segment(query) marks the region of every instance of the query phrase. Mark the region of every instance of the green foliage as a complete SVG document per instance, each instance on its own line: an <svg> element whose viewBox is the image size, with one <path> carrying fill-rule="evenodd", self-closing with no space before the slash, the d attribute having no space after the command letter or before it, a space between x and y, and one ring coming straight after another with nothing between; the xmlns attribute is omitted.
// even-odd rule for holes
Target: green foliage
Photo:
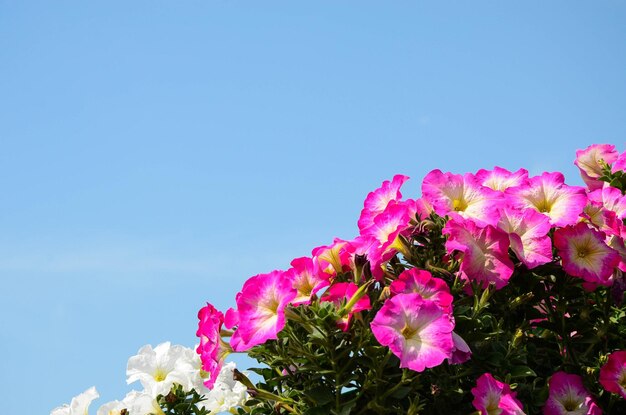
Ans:
<svg viewBox="0 0 626 415"><path fill-rule="evenodd" d="M189 391L191 392L184 391L180 385L175 384L167 395L158 395L157 402L165 415L205 415L209 414L209 411L198 407L197 404L205 399L194 390ZM154 415L158 414L150 414Z"/></svg>

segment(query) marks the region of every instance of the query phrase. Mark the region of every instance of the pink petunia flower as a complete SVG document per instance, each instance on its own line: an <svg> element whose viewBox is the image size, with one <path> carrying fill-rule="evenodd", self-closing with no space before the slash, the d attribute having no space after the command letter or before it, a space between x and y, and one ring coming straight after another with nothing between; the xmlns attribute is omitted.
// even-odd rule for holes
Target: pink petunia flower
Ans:
<svg viewBox="0 0 626 415"><path fill-rule="evenodd" d="M433 301L439 305L445 312L452 312L451 306L453 299L448 286L443 280L432 276L430 272L414 268L402 272L397 279L392 282L390 286L390 290L393 295L404 293L418 293L423 299Z"/></svg>
<svg viewBox="0 0 626 415"><path fill-rule="evenodd" d="M498 208L503 202L502 193L481 185L475 177L469 173L463 176L450 173L443 173L439 170L433 170L427 174L422 183L423 198L432 204L434 211L441 216L448 216L455 219L460 218L472 219L478 223L495 225L498 218Z"/></svg>
<svg viewBox="0 0 626 415"><path fill-rule="evenodd" d="M245 282L241 292L237 294L236 301L237 305L236 316L238 326L232 337L230 343L233 349L238 352L247 350L254 346L264 343L268 340L277 338L277 334L285 326L285 307L296 297L297 293L293 286L293 275L282 271L273 271L268 274L260 274L252 277ZM233 320L235 312L227 312L228 320Z"/></svg>
<svg viewBox="0 0 626 415"><path fill-rule="evenodd" d="M196 336L200 338L200 343L196 350L202 362L202 369L208 373L210 377L203 383L210 389L213 385L219 374L225 358L231 351L230 346L223 341L220 334L222 325L224 322L224 315L208 302L207 305L199 310L198 315L199 321Z"/></svg>
<svg viewBox="0 0 626 415"><path fill-rule="evenodd" d="M515 172L511 172L503 168L495 166L493 170L480 169L475 175L476 178L481 185L497 191L503 192L510 187L515 187L524 184L528 178L528 171L522 168Z"/></svg>
<svg viewBox="0 0 626 415"><path fill-rule="evenodd" d="M589 200L598 204L611 211L615 212L616 216L620 219L626 218L626 197L620 190L606 184L601 188L588 193Z"/></svg>
<svg viewBox="0 0 626 415"><path fill-rule="evenodd" d="M358 221L358 226L361 231L374 223L374 218L379 214L383 212L390 202L401 200L402 196L400 189L403 183L409 179L409 176L399 175L395 175L391 181L384 181L381 186L381 187L368 194L364 202L364 206Z"/></svg>
<svg viewBox="0 0 626 415"><path fill-rule="evenodd" d="M349 247L348 243L349 242L335 237L332 244L327 246L320 246L313 249L312 252L313 259L317 261L321 270L333 277L340 273L346 272L350 270L350 252L347 248Z"/></svg>
<svg viewBox="0 0 626 415"><path fill-rule="evenodd" d="M610 278L620 261L620 257L618 253L604 242L605 237L603 233L591 228L586 224L581 222L574 226L569 226L556 230L554 234L554 244L562 261L563 268L568 274L581 278L587 282L584 288L591 289L598 285L610 286L612 282Z"/></svg>
<svg viewBox="0 0 626 415"><path fill-rule="evenodd" d="M453 349L450 358L448 358L448 364L461 364L469 360L472 353L470 348L463 338L460 337L456 332L452 332L453 345Z"/></svg>
<svg viewBox="0 0 626 415"><path fill-rule="evenodd" d="M355 283L342 282L333 284L322 297L320 301L334 303L338 308L348 303L352 297L356 294L359 288ZM355 313L371 309L370 298L366 295L362 296L347 313L337 324L343 331L348 331L350 320Z"/></svg>
<svg viewBox="0 0 626 415"><path fill-rule="evenodd" d="M524 415L523 406L520 401L516 399L516 393L512 392L508 384L498 381L489 373L485 373L477 379L476 387L471 389L474 399L472 403L475 409L477 409L481 415Z"/></svg>
<svg viewBox="0 0 626 415"><path fill-rule="evenodd" d="M511 248L519 260L523 263L530 269L552 261L552 242L548 234L551 228L548 218L532 209L526 209L522 211L508 207L501 210L500 219L498 223L498 228L508 233Z"/></svg>
<svg viewBox="0 0 626 415"><path fill-rule="evenodd" d="M564 178L562 174L557 172L553 173L544 172L541 176L536 176L528 180L528 185L524 185L507 189L505 193L507 197L507 202L513 207L520 210L530 208L548 216L552 225L557 226L564 226L575 224L578 220L587 202L587 198L584 189L580 187L569 186L564 183Z"/></svg>
<svg viewBox="0 0 626 415"><path fill-rule="evenodd" d="M585 388L581 377L574 374L568 374L561 371L552 375L549 381L549 396L543 408L543 415L601 415L602 411L595 403L591 394Z"/></svg>
<svg viewBox="0 0 626 415"><path fill-rule="evenodd" d="M305 257L294 259L291 263L293 268L289 270L293 275L293 287L298 293L291 303L292 305L309 304L313 295L322 289L330 285L330 276L326 273L322 272L319 267L319 263L311 258Z"/></svg>
<svg viewBox="0 0 626 415"><path fill-rule="evenodd" d="M615 161L612 165L611 171L614 173L618 171L626 171L626 152L621 152Z"/></svg>
<svg viewBox="0 0 626 415"><path fill-rule="evenodd" d="M601 368L600 372L599 381L606 390L613 393L619 394L622 398L626 399L626 351L622 350L611 353L608 357L608 362Z"/></svg>
<svg viewBox="0 0 626 415"><path fill-rule="evenodd" d="M497 290L506 285L513 272L514 266L508 255L509 241L508 235L502 231L490 225L482 228L470 220L458 220L454 219L447 222L443 230L449 237L446 243L446 249L450 252L457 250L463 253L463 257L460 270L469 280L479 282L484 289L493 281Z"/></svg>
<svg viewBox="0 0 626 415"><path fill-rule="evenodd" d="M615 150L615 146L606 144L594 144L583 150L578 150L576 153L576 159L574 163L579 169L582 178L590 190L601 189L604 183L598 179L602 174L601 160L610 165L614 163L618 158L618 154Z"/></svg>
<svg viewBox="0 0 626 415"><path fill-rule="evenodd" d="M438 365L451 356L454 346L452 336L454 325L449 315L445 312L434 301L424 300L418 293L399 294L388 299L380 309L371 323L372 332L381 345L388 346L395 355L400 358L400 367L406 367L419 372Z"/></svg>

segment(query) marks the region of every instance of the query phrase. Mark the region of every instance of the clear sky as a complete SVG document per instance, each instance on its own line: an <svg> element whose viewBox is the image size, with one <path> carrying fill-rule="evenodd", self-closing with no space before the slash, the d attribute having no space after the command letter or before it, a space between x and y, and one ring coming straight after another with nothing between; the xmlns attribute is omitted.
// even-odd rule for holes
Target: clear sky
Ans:
<svg viewBox="0 0 626 415"><path fill-rule="evenodd" d="M94 384L101 393L100 404L125 396L125 361L145 344L166 341L192 346L195 342L196 312L208 300L225 311L247 277L287 267L292 258L308 255L313 247L330 243L334 237L351 238L357 234L356 222L366 194L397 172L411 176L404 195L417 198L422 177L433 168L461 173L496 166L564 172L570 185L582 183L572 162L576 150L593 143L612 143L624 150L626 127L626 1L456 1L428 2L310 1L53 1L0 0L0 386L4 413L45 414Z"/></svg>

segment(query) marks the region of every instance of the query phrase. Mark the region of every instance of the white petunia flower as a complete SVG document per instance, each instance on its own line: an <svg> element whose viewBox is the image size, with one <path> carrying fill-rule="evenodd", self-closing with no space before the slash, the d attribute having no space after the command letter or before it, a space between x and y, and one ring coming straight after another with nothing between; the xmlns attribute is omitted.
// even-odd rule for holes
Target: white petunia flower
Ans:
<svg viewBox="0 0 626 415"><path fill-rule="evenodd" d="M107 403L101 406L97 411L97 415L121 415L122 410L128 408L123 402L115 400Z"/></svg>
<svg viewBox="0 0 626 415"><path fill-rule="evenodd" d="M52 410L50 415L87 415L89 406L93 400L99 397L99 395L95 387L91 387L84 392L78 395L72 399L69 405L65 404Z"/></svg>
<svg viewBox="0 0 626 415"><path fill-rule="evenodd" d="M193 364L189 359L188 349L179 345L172 346L168 341L157 346L153 349L151 345L146 345L139 350L137 355L131 357L128 362L127 367L127 383L129 384L139 380L142 385L145 392L154 397L160 394L167 395L174 383L178 383L188 390L191 386L194 369Z"/></svg>
<svg viewBox="0 0 626 415"><path fill-rule="evenodd" d="M147 393L143 392L131 391L126 396L122 402L126 407L130 415L164 415L164 413L154 397Z"/></svg>
<svg viewBox="0 0 626 415"><path fill-rule="evenodd" d="M233 371L235 368L235 363L231 362L223 366L215 382L213 389L205 393L206 400L199 403L199 406L208 410L212 413L227 412L235 413L234 411L236 407L241 407L248 398L247 389L243 384L234 380ZM200 390L196 389L197 392L203 394ZM207 390L205 387L203 391Z"/></svg>

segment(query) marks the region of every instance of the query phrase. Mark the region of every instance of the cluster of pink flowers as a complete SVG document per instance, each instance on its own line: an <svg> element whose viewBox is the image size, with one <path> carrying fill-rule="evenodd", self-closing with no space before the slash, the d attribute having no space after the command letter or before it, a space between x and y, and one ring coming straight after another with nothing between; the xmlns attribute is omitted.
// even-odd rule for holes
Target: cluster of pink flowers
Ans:
<svg viewBox="0 0 626 415"><path fill-rule="evenodd" d="M359 234L351 240L336 239L331 245L314 248L310 257L293 259L288 270L256 275L247 280L236 297L236 306L223 314L209 304L200 311L198 352L209 375L208 386L217 374L225 356L231 352L243 352L277 338L289 318L289 307L308 306L313 301L334 303L342 316L336 323L343 331L349 330L353 316L371 309L367 288L370 283L389 287L385 301L371 322L371 330L378 342L399 358L401 367L420 372L444 363L460 364L471 358L470 348L454 330L453 299L448 283L423 269L411 268L397 275L390 271L390 259L411 255L406 241L418 222L434 214L448 219L443 230L449 261L460 261L459 277L464 281L467 294L493 286L497 290L507 286L516 266L532 269L547 263L559 264L568 275L582 279L587 291L613 285L615 269L626 271L625 225L626 198L621 191L600 180L605 164L620 171L626 168L626 153L619 154L612 145L594 145L577 153L576 162L587 187L569 186L561 173L545 173L533 177L524 169L512 172L500 167L461 175L434 170L427 174L422 183L422 198L403 200L400 188L409 177L398 175L367 195L358 223ZM549 383L550 395L544 406L544 414L601 414L580 376L559 371L551 376ZM485 373L477 379L473 404L481 414L523 414L523 407L508 385ZM599 381L606 390L626 398L626 351L614 351L603 366ZM337 275L352 273L352 282L338 281ZM228 331L229 343L223 342L223 325Z"/></svg>

